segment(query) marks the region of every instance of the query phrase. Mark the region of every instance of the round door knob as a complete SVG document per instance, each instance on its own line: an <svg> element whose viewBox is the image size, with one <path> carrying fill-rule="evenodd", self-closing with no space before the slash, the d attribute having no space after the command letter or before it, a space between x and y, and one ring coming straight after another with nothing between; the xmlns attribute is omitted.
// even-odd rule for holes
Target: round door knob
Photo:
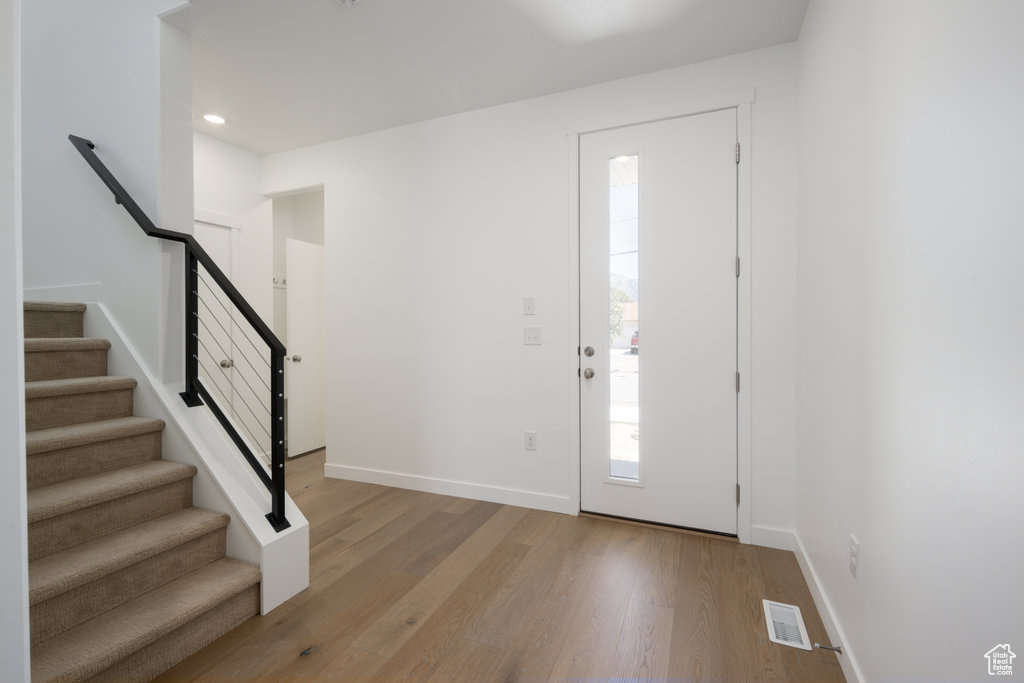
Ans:
<svg viewBox="0 0 1024 683"><path fill-rule="evenodd" d="M221 360L219 364L221 368L228 369L232 367L233 367L233 361L229 359L223 359L225 360Z"/></svg>
<svg viewBox="0 0 1024 683"><path fill-rule="evenodd" d="M294 355L292 356L286 357L286 360L293 361L291 362L299 363L302 361L302 357L299 355Z"/></svg>
<svg viewBox="0 0 1024 683"><path fill-rule="evenodd" d="M591 346L587 346L584 350L584 354L588 357L592 357L594 355L595 351L593 347Z"/></svg>
<svg viewBox="0 0 1024 683"><path fill-rule="evenodd" d="M583 373L585 378L588 379L592 379L595 375L595 371L591 368L586 368Z"/></svg>

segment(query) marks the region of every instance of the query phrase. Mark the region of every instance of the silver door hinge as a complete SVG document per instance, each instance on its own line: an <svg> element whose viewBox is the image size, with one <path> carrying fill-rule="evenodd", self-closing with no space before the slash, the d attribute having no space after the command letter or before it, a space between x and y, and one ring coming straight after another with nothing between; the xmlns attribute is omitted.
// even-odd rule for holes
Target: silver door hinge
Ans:
<svg viewBox="0 0 1024 683"><path fill-rule="evenodd" d="M736 502L738 506L740 503L741 496L740 495L740 485L738 482L736 485Z"/></svg>
<svg viewBox="0 0 1024 683"><path fill-rule="evenodd" d="M740 390L741 385L740 378L740 373L738 372L736 373L735 384L737 394Z"/></svg>
<svg viewBox="0 0 1024 683"><path fill-rule="evenodd" d="M735 162L739 165L741 158L741 147L739 142L737 142L735 148Z"/></svg>
<svg viewBox="0 0 1024 683"><path fill-rule="evenodd" d="M741 265L740 258L738 255L735 260L735 273L736 277L740 277L741 271Z"/></svg>

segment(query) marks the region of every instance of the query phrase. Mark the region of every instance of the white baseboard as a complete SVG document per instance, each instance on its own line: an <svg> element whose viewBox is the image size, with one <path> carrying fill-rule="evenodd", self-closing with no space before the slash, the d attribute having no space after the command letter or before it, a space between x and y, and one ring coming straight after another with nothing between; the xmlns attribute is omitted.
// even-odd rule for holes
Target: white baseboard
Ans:
<svg viewBox="0 0 1024 683"><path fill-rule="evenodd" d="M843 630L804 546L801 541L799 535L794 532L793 537L795 544L794 553L810 591L815 604L832 644L841 644L843 652L839 657L840 664L847 680L862 683L865 679L858 665L852 648Z"/></svg>
<svg viewBox="0 0 1024 683"><path fill-rule="evenodd" d="M766 547L790 551L795 550L795 540L794 531L755 525L751 527L751 544Z"/></svg>
<svg viewBox="0 0 1024 683"><path fill-rule="evenodd" d="M332 464L325 464L325 477L369 483L426 492L492 502L573 515L578 514L578 510L573 508L571 498L527 491L409 474Z"/></svg>

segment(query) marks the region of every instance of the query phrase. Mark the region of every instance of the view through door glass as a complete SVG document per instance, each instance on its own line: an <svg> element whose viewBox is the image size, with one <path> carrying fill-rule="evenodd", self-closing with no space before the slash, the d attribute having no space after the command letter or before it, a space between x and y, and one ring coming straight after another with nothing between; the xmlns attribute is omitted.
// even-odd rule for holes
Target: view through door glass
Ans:
<svg viewBox="0 0 1024 683"><path fill-rule="evenodd" d="M640 454L639 425L639 154L616 156L609 161L609 354L609 414L610 440L609 477L639 480Z"/></svg>

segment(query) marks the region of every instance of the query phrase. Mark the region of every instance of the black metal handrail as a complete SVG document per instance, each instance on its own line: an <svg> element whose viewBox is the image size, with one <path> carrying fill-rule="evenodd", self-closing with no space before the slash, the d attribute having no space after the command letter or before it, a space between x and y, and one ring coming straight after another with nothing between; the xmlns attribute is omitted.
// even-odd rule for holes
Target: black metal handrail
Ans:
<svg viewBox="0 0 1024 683"><path fill-rule="evenodd" d="M185 391L180 395L190 408L207 404L259 478L271 493L271 512L265 515L275 530L280 531L291 526L285 517L284 370L285 347L193 236L189 234L158 228L96 155L94 142L69 134L70 141L113 194L115 202L122 205L146 235L183 244L186 258L185 279L186 314ZM203 267L268 348L270 355L271 472L267 471L199 378L198 346L199 304L199 264Z"/></svg>

